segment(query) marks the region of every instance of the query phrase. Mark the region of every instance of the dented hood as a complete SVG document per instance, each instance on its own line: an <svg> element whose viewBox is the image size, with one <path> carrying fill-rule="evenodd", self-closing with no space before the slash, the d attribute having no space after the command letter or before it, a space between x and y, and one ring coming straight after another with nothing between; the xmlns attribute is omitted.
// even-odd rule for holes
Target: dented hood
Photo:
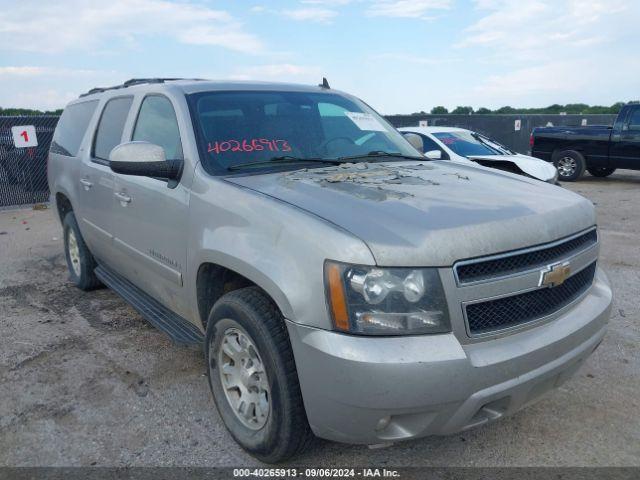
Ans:
<svg viewBox="0 0 640 480"><path fill-rule="evenodd" d="M445 161L433 161L421 163L411 162L362 163L301 170L290 172L226 178L230 182L276 198L312 213L356 235L368 245L378 265L393 266L450 266L457 260L521 248L552 241L575 233L595 224L594 208L588 200L565 189L520 176L472 165L468 166Z"/></svg>

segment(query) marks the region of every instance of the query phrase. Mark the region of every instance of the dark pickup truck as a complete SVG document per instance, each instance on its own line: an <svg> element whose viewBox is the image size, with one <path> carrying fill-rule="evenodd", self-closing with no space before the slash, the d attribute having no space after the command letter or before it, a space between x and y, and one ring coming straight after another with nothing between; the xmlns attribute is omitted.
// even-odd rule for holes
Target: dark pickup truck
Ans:
<svg viewBox="0 0 640 480"><path fill-rule="evenodd" d="M618 168L640 170L640 104L628 104L623 107L612 126L556 127L539 127L534 129L531 135L532 156L555 163L560 181L577 181L586 170L594 176L605 177L611 174Z"/></svg>

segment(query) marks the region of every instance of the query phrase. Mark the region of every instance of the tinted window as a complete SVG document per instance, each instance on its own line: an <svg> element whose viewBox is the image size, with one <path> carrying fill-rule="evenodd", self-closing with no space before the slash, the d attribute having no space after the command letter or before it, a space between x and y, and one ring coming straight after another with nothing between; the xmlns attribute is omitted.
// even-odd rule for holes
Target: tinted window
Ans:
<svg viewBox="0 0 640 480"><path fill-rule="evenodd" d="M154 95L145 98L140 109L132 140L137 141L146 141L163 147L167 159L182 159L182 149L178 125L174 109L171 103L166 97Z"/></svg>
<svg viewBox="0 0 640 480"><path fill-rule="evenodd" d="M71 105L65 108L58 122L50 148L50 152L68 156L76 156L91 119L99 102L95 100Z"/></svg>
<svg viewBox="0 0 640 480"><path fill-rule="evenodd" d="M108 160L110 152L113 148L121 143L124 126L128 113L132 103L132 97L123 97L110 100L106 105L101 116L96 135L94 147L94 157L105 160Z"/></svg>
<svg viewBox="0 0 640 480"><path fill-rule="evenodd" d="M417 153L403 137L381 117L358 99L334 93L298 92L205 92L189 95L189 100L204 155L203 165L215 173L232 167L236 168L258 162L264 162L276 157L286 157L292 162L308 160L331 159L345 156L366 155L370 152L382 151L418 157ZM352 161L368 160L360 157Z"/></svg>
<svg viewBox="0 0 640 480"><path fill-rule="evenodd" d="M640 107L638 107L631 113L629 121L629 128L633 130L640 130Z"/></svg>
<svg viewBox="0 0 640 480"><path fill-rule="evenodd" d="M465 131L455 131L451 132L441 132L432 134L457 154L462 156L485 155L497 155L504 154L497 147L473 132Z"/></svg>
<svg viewBox="0 0 640 480"><path fill-rule="evenodd" d="M421 137L423 141L423 149L424 153L435 150L441 151L442 153L442 148L432 139L429 137L425 135L421 135Z"/></svg>

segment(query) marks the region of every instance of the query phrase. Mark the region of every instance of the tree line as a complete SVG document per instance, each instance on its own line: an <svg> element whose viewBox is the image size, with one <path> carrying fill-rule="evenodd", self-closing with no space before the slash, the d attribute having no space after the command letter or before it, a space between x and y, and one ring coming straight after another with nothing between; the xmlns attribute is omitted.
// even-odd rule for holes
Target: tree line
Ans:
<svg viewBox="0 0 640 480"><path fill-rule="evenodd" d="M554 104L547 107L537 108L516 108L509 106L504 106L494 110L488 108L482 107L475 110L470 106L458 106L450 112L445 106L437 106L431 109L430 114L462 114L466 115L473 114L559 114L563 113L570 114L617 114L626 103L638 103L638 101L634 102L617 102L610 106L589 105L581 103L560 105L561 104ZM414 113L411 115L426 115L428 112L423 111Z"/></svg>
<svg viewBox="0 0 640 480"><path fill-rule="evenodd" d="M18 108L4 108L0 107L0 115L13 116L24 116L47 115L60 115L64 109L59 109L51 111L43 111L34 109Z"/></svg>
<svg viewBox="0 0 640 480"><path fill-rule="evenodd" d="M537 108L516 108L509 106L504 106L494 110L488 108L482 107L475 110L470 106L458 106L454 109L450 111L444 106L437 106L432 108L429 113L438 115L449 114L461 114L465 115L472 114L558 114L562 113L571 114L617 114L626 103L639 103L639 101L631 102L617 102L610 106L589 105L581 103L560 105L561 104L554 104L547 107ZM43 111L34 109L18 108L4 108L0 107L0 115L13 116L52 115L60 115L64 109ZM422 115L427 115L425 111L411 113L415 116Z"/></svg>

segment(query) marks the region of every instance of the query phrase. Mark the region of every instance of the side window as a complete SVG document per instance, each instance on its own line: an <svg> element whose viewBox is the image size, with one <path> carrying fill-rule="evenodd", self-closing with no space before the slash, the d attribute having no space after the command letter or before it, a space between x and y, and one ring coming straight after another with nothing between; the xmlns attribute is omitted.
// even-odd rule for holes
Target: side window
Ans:
<svg viewBox="0 0 640 480"><path fill-rule="evenodd" d="M629 129L632 130L636 131L640 131L640 107L636 107L632 112L629 118Z"/></svg>
<svg viewBox="0 0 640 480"><path fill-rule="evenodd" d="M421 135L423 142L423 147L424 145L423 152L425 153L433 150L437 150L441 152L441 159L445 160L450 158L448 153L430 137L426 135Z"/></svg>
<svg viewBox="0 0 640 480"><path fill-rule="evenodd" d="M57 124L51 144L50 151L57 154L68 156L76 156L89 124L98 104L98 100L84 102L73 104L65 108Z"/></svg>
<svg viewBox="0 0 640 480"><path fill-rule="evenodd" d="M109 100L103 110L97 129L94 145L93 155L96 159L107 160L112 149L121 143L124 126L127 117L132 103L133 97L121 97Z"/></svg>
<svg viewBox="0 0 640 480"><path fill-rule="evenodd" d="M132 140L137 141L146 141L160 146L164 149L166 158L170 160L183 159L183 154L176 114L170 101L165 97L157 95L150 95L143 100L135 126Z"/></svg>
<svg viewBox="0 0 640 480"><path fill-rule="evenodd" d="M424 152L426 152L434 150L439 150L441 151L442 149L436 142L429 137L425 135L421 135L423 142L424 148Z"/></svg>

